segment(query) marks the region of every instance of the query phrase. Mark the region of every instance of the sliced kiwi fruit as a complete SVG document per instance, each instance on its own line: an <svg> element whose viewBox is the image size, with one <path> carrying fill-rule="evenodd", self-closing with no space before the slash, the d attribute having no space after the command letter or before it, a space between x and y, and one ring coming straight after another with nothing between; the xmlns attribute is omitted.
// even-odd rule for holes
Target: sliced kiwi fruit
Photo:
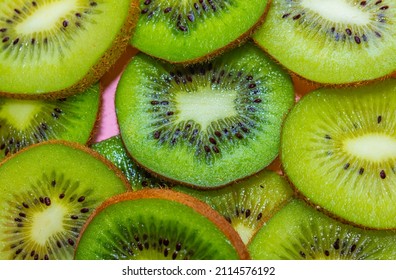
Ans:
<svg viewBox="0 0 396 280"><path fill-rule="evenodd" d="M169 190L146 189L116 196L106 201L94 212L84 227L75 252L75 259L82 260L96 260L100 259L113 260L181 260L192 259L209 260L248 259L249 255L245 246L231 226L215 211L206 204L190 196Z"/></svg>
<svg viewBox="0 0 396 280"><path fill-rule="evenodd" d="M150 55L175 63L191 63L205 60L223 51L239 44L251 35L256 28L263 22L267 9L267 0L193 0L182 1L174 0L140 0L141 15L135 33L131 40L131 44L138 49Z"/></svg>
<svg viewBox="0 0 396 280"><path fill-rule="evenodd" d="M169 183L152 176L152 175L143 169L136 165L136 164L129 156L124 146L120 135L114 136L91 145L91 148L99 153L109 160L117 167L121 170L126 177L130 183L133 190L139 190L145 188L165 188L170 187Z"/></svg>
<svg viewBox="0 0 396 280"><path fill-rule="evenodd" d="M218 190L197 190L190 188L179 186L174 186L173 190L184 192L201 200L208 204L215 210L219 212L234 228L239 234L244 243L247 244L259 228L277 211L293 197L293 190L285 179L278 174L272 171L264 170L253 176L239 182Z"/></svg>
<svg viewBox="0 0 396 280"><path fill-rule="evenodd" d="M70 142L60 141L50 141L33 145L11 156L0 164L0 259L32 259L36 260L59 259L72 259L76 242L83 224L96 207L109 197L126 192L130 188L124 176L111 164L98 154L82 145Z"/></svg>
<svg viewBox="0 0 396 280"><path fill-rule="evenodd" d="M316 204L333 214L352 223L366 227L387 229L396 228L396 168L395 164L396 156L396 122L395 118L396 104L396 79L389 79L384 81L364 86L338 89L319 89L310 93L301 99L291 111L285 121L282 134L281 155L281 161L285 172L292 183L311 203Z"/></svg>
<svg viewBox="0 0 396 280"><path fill-rule="evenodd" d="M142 53L133 58L122 75L116 91L116 112L122 138L128 152L137 163L158 176L183 184L204 188L220 187L258 172L271 163L278 155L281 124L285 115L294 102L293 86L289 75L279 66L271 60L258 48L248 43L225 54L210 62L184 67L161 62Z"/></svg>
<svg viewBox="0 0 396 280"><path fill-rule="evenodd" d="M253 37L256 42L282 64L298 75L313 81L326 84L346 84L372 80L389 75L396 70L396 2L392 0L353 1L349 0L323 0L319 1L309 0L272 0L268 14L264 23Z"/></svg>
<svg viewBox="0 0 396 280"><path fill-rule="evenodd" d="M89 142L95 129L95 124L99 114L100 104L100 93L99 84L95 84L82 93L65 98L50 100L29 100L4 97L0 97L0 159L12 154L27 146L52 139L59 139L76 142L83 144Z"/></svg>
<svg viewBox="0 0 396 280"><path fill-rule="evenodd" d="M364 260L368 259L373 260L392 260L396 259L396 233L393 231L386 231L370 230L358 228L351 225L345 224L331 218L309 206L300 200L294 200L279 211L275 215L271 220L260 229L248 247L252 260L281 260Z"/></svg>
<svg viewBox="0 0 396 280"><path fill-rule="evenodd" d="M125 50L138 18L138 0L64 0L60 1L46 0L27 1L23 0L5 0L0 2L0 94L12 96L35 98L43 97L58 98L84 91L88 87L99 79Z"/></svg>

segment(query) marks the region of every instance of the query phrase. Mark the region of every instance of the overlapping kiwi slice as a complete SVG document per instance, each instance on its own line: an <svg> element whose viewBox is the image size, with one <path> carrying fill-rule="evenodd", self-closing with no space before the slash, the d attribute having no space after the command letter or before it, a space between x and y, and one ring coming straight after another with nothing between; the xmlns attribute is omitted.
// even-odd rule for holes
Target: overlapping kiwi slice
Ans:
<svg viewBox="0 0 396 280"><path fill-rule="evenodd" d="M140 0L141 15L134 35L130 43L138 49L148 54L171 62L184 63L201 61L226 49L239 44L244 39L248 37L263 20L267 9L267 0L188 0L184 1L172 0Z"/></svg>
<svg viewBox="0 0 396 280"><path fill-rule="evenodd" d="M169 182L164 181L152 176L152 175L140 167L131 159L126 150L122 142L120 135L117 135L101 141L92 145L91 148L99 153L109 160L117 167L121 170L126 177L130 183L133 190L139 190L145 188L164 188L170 186Z"/></svg>
<svg viewBox="0 0 396 280"><path fill-rule="evenodd" d="M252 176L247 179L242 181L218 190L197 190L190 188L179 186L175 186L173 190L184 192L201 200L208 204L215 210L225 217L225 218L234 228L239 234L244 243L247 244L258 229L292 198L293 190L285 179L273 171L264 170L256 175Z"/></svg>
<svg viewBox="0 0 396 280"><path fill-rule="evenodd" d="M390 231L366 230L338 222L309 206L299 200L294 200L282 209L266 224L260 229L248 247L252 259L257 260L262 259L279 260L277 259L296 260L364 260L368 259L383 260L394 260L396 257L396 232Z"/></svg>
<svg viewBox="0 0 396 280"><path fill-rule="evenodd" d="M320 205L327 211L352 223L366 227L387 229L396 228L396 176L395 160L396 156L396 122L395 118L396 104L396 79L389 79L384 81L364 86L339 89L319 89L303 97L291 111L285 121L282 134L281 159L284 170L291 181L295 186L311 203Z"/></svg>
<svg viewBox="0 0 396 280"><path fill-rule="evenodd" d="M147 189L116 196L110 199L100 206L90 218L83 230L76 249L75 259L92 260L102 259L111 260L175 260L198 259L202 260L215 259L225 260L234 259L245 259L249 258L247 250L237 233L233 229L220 215L206 204L190 196L169 190Z"/></svg>
<svg viewBox="0 0 396 280"><path fill-rule="evenodd" d="M129 153L138 164L161 177L184 184L205 188L224 186L234 181L251 175L265 168L278 154L281 124L285 115L294 103L294 94L291 79L283 69L267 57L260 49L249 43L209 62L185 67L163 63L142 53L135 56L127 67L119 82L116 94L116 111L122 138Z"/></svg>
<svg viewBox="0 0 396 280"><path fill-rule="evenodd" d="M389 75L396 70L396 0L363 0L359 1L345 0L273 0L265 22L258 32L253 36L254 40L281 63L292 71L307 79L326 84L338 84L353 83L370 80Z"/></svg>
<svg viewBox="0 0 396 280"><path fill-rule="evenodd" d="M72 94L83 91L101 77L124 51L132 34L132 29L138 21L138 0L62 0L58 1L48 0L29 1L25 0L5 0L0 2L0 94L28 97L32 98L37 96L58 97Z"/></svg>
<svg viewBox="0 0 396 280"><path fill-rule="evenodd" d="M82 145L61 141L51 141L31 146L5 160L0 166L0 259L32 259L36 260L59 259L72 259L75 245L81 229L88 217L99 204L109 197L126 192L129 188L127 181L116 168L97 154Z"/></svg>
<svg viewBox="0 0 396 280"><path fill-rule="evenodd" d="M82 93L71 96L71 97L53 100L27 100L3 97L0 97L0 159L16 152L27 146L52 139L61 139L86 144L90 139L93 133L95 124L98 117L100 106L100 95L99 84L95 84Z"/></svg>

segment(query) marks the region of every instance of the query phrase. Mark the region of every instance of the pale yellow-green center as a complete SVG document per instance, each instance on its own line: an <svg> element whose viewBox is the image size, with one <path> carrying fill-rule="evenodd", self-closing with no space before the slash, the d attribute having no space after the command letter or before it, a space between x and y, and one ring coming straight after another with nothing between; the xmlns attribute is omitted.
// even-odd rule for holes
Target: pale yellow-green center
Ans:
<svg viewBox="0 0 396 280"><path fill-rule="evenodd" d="M47 3L38 7L36 11L30 15L23 21L16 26L16 32L19 34L30 34L42 32L52 29L54 25L58 22L74 9L75 9L77 4L77 0L65 0L61 1L54 1L51 3Z"/></svg>
<svg viewBox="0 0 396 280"><path fill-rule="evenodd" d="M318 14L324 18L333 22L356 25L365 25L370 23L370 14L363 11L356 6L344 0L302 0L301 3L302 6Z"/></svg>
<svg viewBox="0 0 396 280"><path fill-rule="evenodd" d="M375 162L384 161L396 158L396 139L384 134L367 134L354 138L349 138L344 141L344 149L352 155L356 156L358 158L369 160Z"/></svg>
<svg viewBox="0 0 396 280"><path fill-rule="evenodd" d="M6 101L1 108L0 113L0 117L7 119L12 126L19 130L23 130L29 126L31 122L35 117L36 114L40 111L42 107L40 102L31 100L21 100L7 99L7 103Z"/></svg>
<svg viewBox="0 0 396 280"><path fill-rule="evenodd" d="M177 97L178 121L187 121L192 120L201 125L201 129L206 129L211 123L217 120L238 115L235 104L235 100L237 96L237 91L214 91L209 86L204 88L202 87L195 91L188 94L176 94Z"/></svg>
<svg viewBox="0 0 396 280"><path fill-rule="evenodd" d="M51 236L53 236L60 232L64 231L63 224L63 219L66 213L65 208L58 204L52 204L51 207L45 209L41 212L35 213L32 220L32 226L31 231L32 239L40 245L44 246Z"/></svg>
<svg viewBox="0 0 396 280"><path fill-rule="evenodd" d="M241 222L233 224L234 229L236 230L244 243L245 244L247 244L250 240L252 237L254 233L254 229L251 227L246 226L244 223Z"/></svg>

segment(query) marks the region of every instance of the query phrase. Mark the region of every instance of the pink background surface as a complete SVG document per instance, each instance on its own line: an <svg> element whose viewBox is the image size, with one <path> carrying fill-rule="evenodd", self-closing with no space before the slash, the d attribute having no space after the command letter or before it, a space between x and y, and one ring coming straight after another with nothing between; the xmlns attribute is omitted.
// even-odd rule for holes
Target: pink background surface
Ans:
<svg viewBox="0 0 396 280"><path fill-rule="evenodd" d="M94 136L94 142L98 142L104 140L113 136L119 134L119 130L118 125L116 118L115 107L114 101L115 93L118 82L123 70L132 57L138 52L130 46L127 50L113 67L109 70L101 80L102 102L101 114L100 117L97 130Z"/></svg>

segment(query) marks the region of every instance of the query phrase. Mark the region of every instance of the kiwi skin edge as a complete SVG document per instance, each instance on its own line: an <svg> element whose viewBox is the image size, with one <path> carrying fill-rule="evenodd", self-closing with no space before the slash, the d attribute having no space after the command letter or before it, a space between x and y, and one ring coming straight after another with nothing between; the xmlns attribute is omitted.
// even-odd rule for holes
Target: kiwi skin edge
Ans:
<svg viewBox="0 0 396 280"><path fill-rule="evenodd" d="M237 252L241 260L246 260L250 259L250 256L245 245L240 238L238 234L226 220L220 214L205 203L189 195L167 189L144 189L137 191L120 194L106 200L91 213L81 230L78 238L76 242L76 248L78 247L80 240L83 235L85 230L95 216L108 206L120 202L127 200L148 199L154 198L155 199L165 199L180 203L192 208L200 214L208 218L212 223L216 224L221 232L226 236Z"/></svg>
<svg viewBox="0 0 396 280"><path fill-rule="evenodd" d="M247 41L251 40L251 36L264 22L269 10L272 0L268 0L266 8L264 12L258 21L248 30L233 41L228 44L205 55L194 59L183 61L170 61L163 58L156 58L172 64L186 66L198 63L204 63L209 61L222 54L228 50L238 47L242 45Z"/></svg>
<svg viewBox="0 0 396 280"><path fill-rule="evenodd" d="M53 100L54 99L64 98L84 91L90 86L99 80L119 58L124 52L129 44L129 41L133 34L137 24L140 13L139 0L132 0L130 6L128 16L124 24L124 25L118 33L109 49L99 58L96 64L92 66L89 72L79 81L75 84L63 89L59 91L36 94L18 93L0 92L0 96L3 96L11 98L26 99L34 100L41 99Z"/></svg>
<svg viewBox="0 0 396 280"><path fill-rule="evenodd" d="M125 187L125 192L132 192L131 186L129 182L125 176L113 163L108 160L103 156L97 152L80 143L63 140L50 140L41 142L27 146L15 153L10 155L4 160L0 162L0 167L9 160L17 156L21 153L35 147L48 144L62 145L70 147L70 148L82 151L90 155L100 161L107 166L109 170L113 171L117 177L121 180Z"/></svg>

